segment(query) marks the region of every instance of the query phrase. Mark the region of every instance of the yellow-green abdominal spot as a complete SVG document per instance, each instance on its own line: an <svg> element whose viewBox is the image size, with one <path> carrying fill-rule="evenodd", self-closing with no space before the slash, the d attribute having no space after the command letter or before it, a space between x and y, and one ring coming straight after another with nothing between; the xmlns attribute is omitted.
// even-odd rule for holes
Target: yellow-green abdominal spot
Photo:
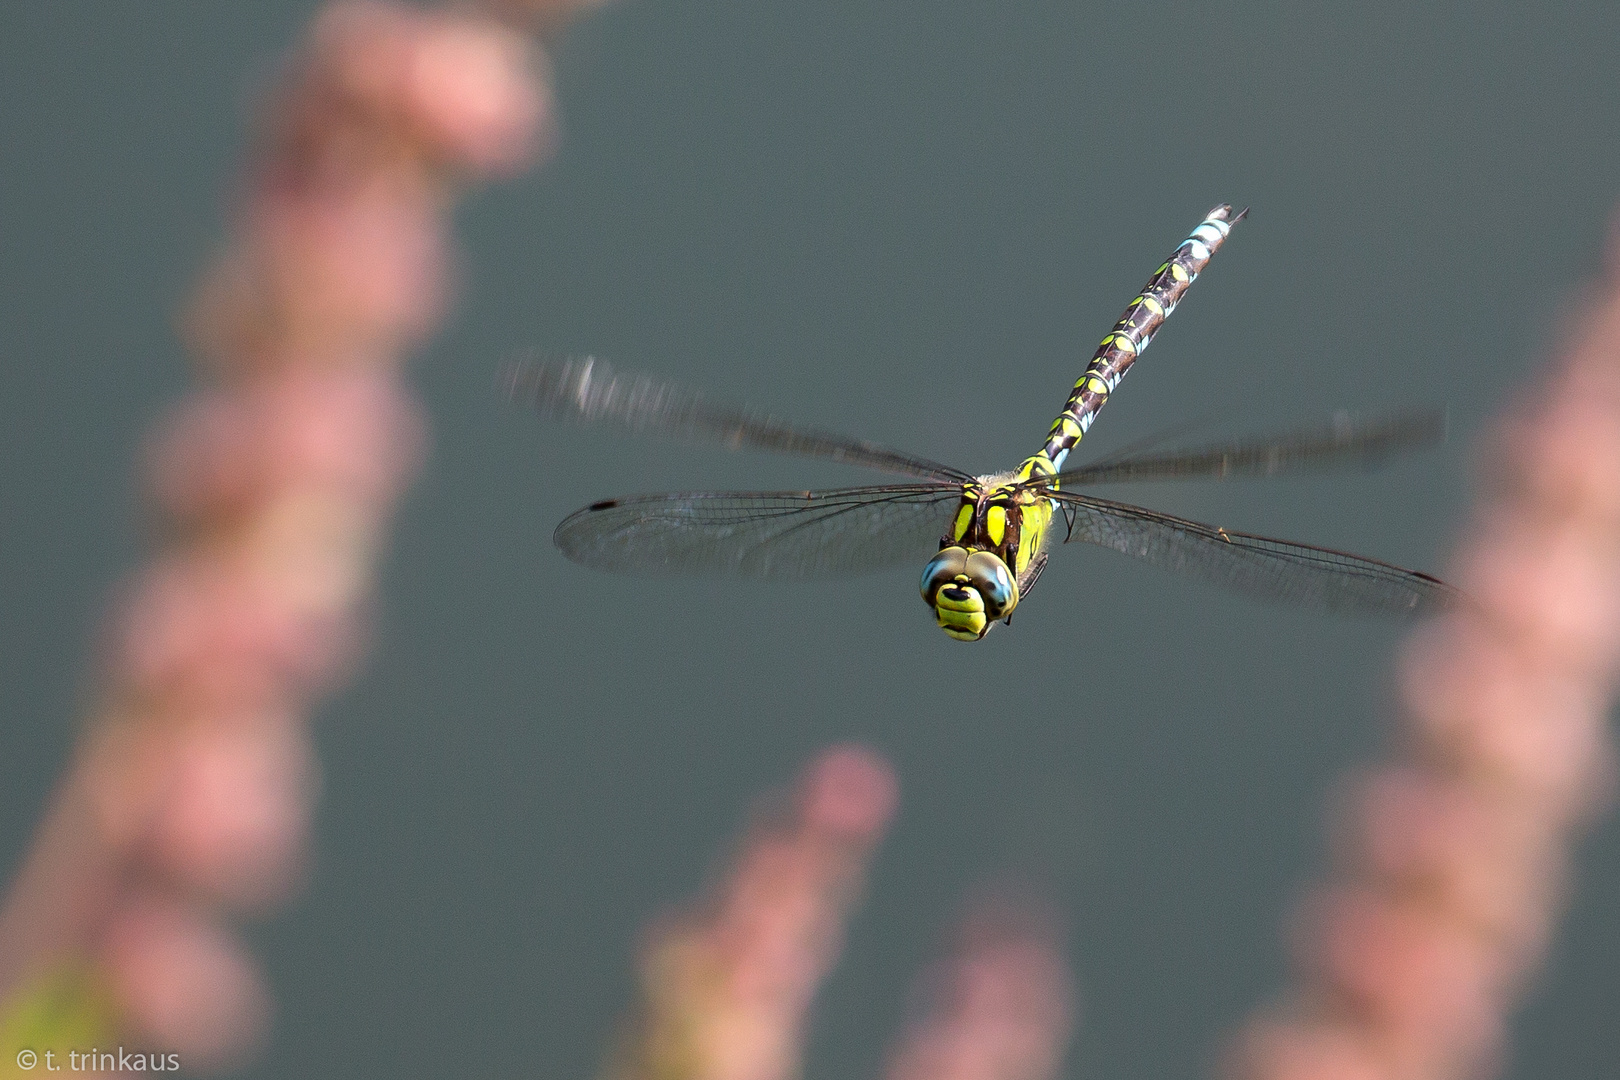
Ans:
<svg viewBox="0 0 1620 1080"><path fill-rule="evenodd" d="M1050 476L1055 474L1056 469L1050 457L1044 451L1024 460L1014 474L1019 481L1025 481L1037 476ZM1064 429L1063 421L1068 420L1068 426L1073 428L1077 439L1080 434L1079 427L1066 417L1060 417L1059 422L1054 424L1053 433Z"/></svg>

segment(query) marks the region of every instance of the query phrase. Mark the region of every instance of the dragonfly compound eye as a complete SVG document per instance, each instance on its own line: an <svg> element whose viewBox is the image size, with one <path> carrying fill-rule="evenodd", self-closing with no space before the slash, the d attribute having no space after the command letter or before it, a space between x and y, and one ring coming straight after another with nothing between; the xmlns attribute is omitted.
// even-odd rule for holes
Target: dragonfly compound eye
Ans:
<svg viewBox="0 0 1620 1080"><path fill-rule="evenodd" d="M1019 599L1018 591L1008 567L1000 557L989 551L976 551L966 559L966 573L973 586L983 598L986 617L993 621L1011 614Z"/></svg>
<svg viewBox="0 0 1620 1080"><path fill-rule="evenodd" d="M952 546L942 549L925 567L922 575L920 588L921 594L926 603L933 607L940 588L958 577L967 575L966 566L969 554L964 548Z"/></svg>

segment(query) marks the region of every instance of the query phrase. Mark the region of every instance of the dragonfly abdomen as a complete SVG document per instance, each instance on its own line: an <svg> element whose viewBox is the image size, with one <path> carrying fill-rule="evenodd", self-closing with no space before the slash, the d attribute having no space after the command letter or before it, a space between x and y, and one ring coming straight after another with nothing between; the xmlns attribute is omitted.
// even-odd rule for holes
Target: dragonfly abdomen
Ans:
<svg viewBox="0 0 1620 1080"><path fill-rule="evenodd" d="M1226 238L1232 226L1248 211L1235 213L1225 204L1215 207L1153 275L1101 343L1052 426L1042 453L1058 469L1071 448L1083 437L1106 400Z"/></svg>

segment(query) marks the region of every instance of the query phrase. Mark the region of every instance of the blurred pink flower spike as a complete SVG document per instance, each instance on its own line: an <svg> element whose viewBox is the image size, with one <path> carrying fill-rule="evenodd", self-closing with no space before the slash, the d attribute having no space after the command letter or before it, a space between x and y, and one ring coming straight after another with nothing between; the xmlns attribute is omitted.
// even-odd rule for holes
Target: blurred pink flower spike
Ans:
<svg viewBox="0 0 1620 1080"><path fill-rule="evenodd" d="M146 899L137 895L125 902L107 928L102 949L125 1026L138 1034L148 1047L176 1053L189 1071L213 1071L228 1065L263 1038L269 1013L268 995L253 964L232 936L201 912L160 894Z"/></svg>
<svg viewBox="0 0 1620 1080"><path fill-rule="evenodd" d="M1453 579L1475 603L1416 632L1401 662L1400 758L1356 783L1336 815L1335 881L1312 892L1295 926L1297 984L1282 1007L1250 1024L1229 1057L1229 1075L1240 1080L1441 1080L1492 1076L1504 1057L1508 1015L1537 968L1564 900L1571 846L1583 825L1613 800L1617 762L1606 721L1620 674L1620 269L1592 296L1561 362L1544 371L1538 400L1516 401L1483 457L1483 498L1456 557ZM1610 265L1620 267L1620 242Z"/></svg>
<svg viewBox="0 0 1620 1080"><path fill-rule="evenodd" d="M848 916L871 854L896 805L896 781L888 765L868 750L845 745L826 751L804 771L790 800L769 805L745 836L732 862L702 901L653 925L642 958L643 1000L605 1074L612 1080L793 1080L800 1075L808 1012L816 989L836 961ZM955 955L930 976L929 1006L909 1033L890 1072L891 1080L1043 1080L1056 1075L1070 1027L1073 997L1051 920L1005 898L977 905L964 923Z"/></svg>
<svg viewBox="0 0 1620 1080"><path fill-rule="evenodd" d="M273 905L300 884L318 772L306 726L312 701L346 673L363 651L366 606L389 512L422 457L427 422L399 374L405 351L435 329L449 297L448 208L459 182L511 171L534 159L549 133L550 101L538 52L506 22L468 7L438 12L364 1L323 11L263 113L259 144L242 183L235 238L200 284L185 327L213 385L180 403L149 443L145 479L163 547L132 579L108 620L85 735L0 914L0 1032L39 1046L79 1047L128 1035L177 1054L189 1071L223 1068L260 1042L268 1024L269 996L220 916ZM500 14L565 14L571 4L508 5Z"/></svg>
<svg viewBox="0 0 1620 1080"><path fill-rule="evenodd" d="M915 1014L890 1058L886 1080L1051 1080L1058 1076L1074 1022L1075 993L1062 950L1056 915L1014 892L989 896L970 906L959 926L952 952L919 980L913 1005Z"/></svg>
<svg viewBox="0 0 1620 1080"><path fill-rule="evenodd" d="M618 1080L786 1080L799 1076L805 1017L817 986L833 965L841 947L844 922L857 896L869 858L895 808L897 784L885 761L861 747L840 746L825 752L806 769L787 804L769 804L745 837L731 865L702 902L653 926L642 956L643 1001L606 1075Z"/></svg>

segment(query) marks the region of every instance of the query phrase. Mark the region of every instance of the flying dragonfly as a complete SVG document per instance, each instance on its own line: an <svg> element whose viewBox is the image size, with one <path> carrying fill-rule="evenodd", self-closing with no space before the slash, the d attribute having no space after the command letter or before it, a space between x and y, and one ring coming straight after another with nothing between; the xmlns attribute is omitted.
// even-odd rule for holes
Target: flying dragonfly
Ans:
<svg viewBox="0 0 1620 1080"><path fill-rule="evenodd" d="M1245 213L1216 206L1155 272L1102 342L1052 425L1042 449L1009 471L978 476L911 454L718 403L650 376L620 372L593 358L515 364L504 375L507 392L552 417L622 425L636 431L839 461L908 477L908 482L814 491L665 493L606 499L575 511L558 526L553 541L566 557L588 567L630 574L714 574L767 579L796 579L871 571L910 561L925 561L919 589L939 625L951 638L974 642L1010 616L1043 576L1054 538L1095 544L1180 574L1266 598L1347 613L1423 614L1456 605L1461 594L1433 576L1353 554L1220 528L1073 490L1126 481L1264 476L1380 464L1389 456L1433 444L1443 436L1443 415L1437 412L1396 414L1359 422L1342 417L1320 428L1182 451L1128 453L1065 470L1064 463L1131 366Z"/></svg>

